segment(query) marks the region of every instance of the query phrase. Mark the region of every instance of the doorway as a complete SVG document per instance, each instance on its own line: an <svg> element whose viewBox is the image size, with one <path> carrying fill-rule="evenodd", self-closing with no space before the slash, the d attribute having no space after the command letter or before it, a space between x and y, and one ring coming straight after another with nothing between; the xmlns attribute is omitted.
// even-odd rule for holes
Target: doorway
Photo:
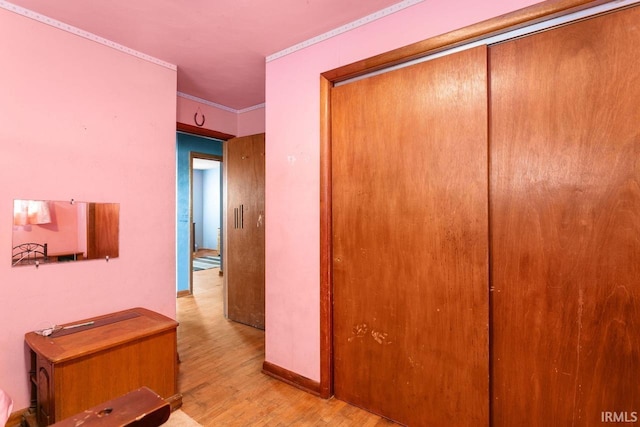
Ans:
<svg viewBox="0 0 640 427"><path fill-rule="evenodd" d="M223 141L218 139L210 138L182 132L177 132L176 143L176 164L177 168L176 201L176 293L178 297L192 294L192 256L194 247L191 236L193 232L192 215L191 211L192 161L194 155L211 159L222 160L223 150Z"/></svg>
<svg viewBox="0 0 640 427"><path fill-rule="evenodd" d="M191 263L191 272L219 268L220 276L222 272L222 183L222 162L220 156L212 156L199 153L191 153L191 216L192 220L191 243L192 258Z"/></svg>
<svg viewBox="0 0 640 427"><path fill-rule="evenodd" d="M225 306L225 315L229 314L229 319L264 329L264 134L228 139L223 145L223 141L178 131L177 138L177 233L176 255L177 297L191 295L193 282L192 259L196 240L192 236L198 232L197 223L194 232L192 208L192 158L224 161L222 177L222 199L223 211L220 229L222 256L224 275L225 303L230 298L232 309L228 314Z"/></svg>

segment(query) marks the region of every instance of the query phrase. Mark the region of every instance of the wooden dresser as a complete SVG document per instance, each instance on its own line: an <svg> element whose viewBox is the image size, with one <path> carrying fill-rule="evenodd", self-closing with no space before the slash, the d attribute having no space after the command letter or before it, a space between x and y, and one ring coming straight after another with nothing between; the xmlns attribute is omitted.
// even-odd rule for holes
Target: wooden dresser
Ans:
<svg viewBox="0 0 640 427"><path fill-rule="evenodd" d="M125 394L143 386L150 388L177 407L181 405L181 397L177 389L177 321L143 308L134 308L123 311L70 323L67 328L56 331L47 337L32 332L25 334L25 340L31 351L32 410L36 415L39 427L49 425L106 401Z"/></svg>

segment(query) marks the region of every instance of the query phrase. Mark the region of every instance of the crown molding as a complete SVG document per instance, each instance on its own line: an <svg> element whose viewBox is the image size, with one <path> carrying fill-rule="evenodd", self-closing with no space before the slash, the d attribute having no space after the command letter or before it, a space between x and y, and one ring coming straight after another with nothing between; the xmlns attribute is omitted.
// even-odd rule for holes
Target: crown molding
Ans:
<svg viewBox="0 0 640 427"><path fill-rule="evenodd" d="M425 0L405 0L381 10L349 23L330 31L280 51L266 57L266 62L270 62L308 47L357 28L397 12L424 1Z"/></svg>
<svg viewBox="0 0 640 427"><path fill-rule="evenodd" d="M13 4L4 0L0 0L0 8L37 21L61 30L92 41L114 49L124 53L172 70L177 72L177 65L169 63L135 50L101 37L94 34L56 20L46 16Z"/></svg>
<svg viewBox="0 0 640 427"><path fill-rule="evenodd" d="M261 103L256 105L239 110L236 111L240 114L245 113L259 109L264 109L266 105L265 103Z"/></svg>
<svg viewBox="0 0 640 427"><path fill-rule="evenodd" d="M209 101L208 100L191 95L178 91L177 94L180 97L187 99L206 105L232 113L238 113L238 110L216 103Z"/></svg>
<svg viewBox="0 0 640 427"><path fill-rule="evenodd" d="M258 104L253 106L238 110L233 108L229 107L201 98L178 91L177 94L180 97L187 99L206 105L229 112L237 114L241 114L265 107L265 103Z"/></svg>

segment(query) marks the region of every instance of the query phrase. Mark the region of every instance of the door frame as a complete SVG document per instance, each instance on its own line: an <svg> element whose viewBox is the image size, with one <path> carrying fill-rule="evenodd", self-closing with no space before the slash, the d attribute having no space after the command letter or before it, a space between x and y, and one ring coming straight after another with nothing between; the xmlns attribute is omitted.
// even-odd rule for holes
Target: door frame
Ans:
<svg viewBox="0 0 640 427"><path fill-rule="evenodd" d="M559 19L568 15L605 5L609 11L631 6L637 0L632 0L626 4L618 4L613 0L549 0L519 10L437 36L363 60L325 72L320 75L320 380L317 391L321 397L326 398L333 396L333 324L332 219L331 110L331 90L336 84L416 60L423 60L436 54L441 55L459 47L534 25L541 22ZM589 16L608 12L595 10Z"/></svg>
<svg viewBox="0 0 640 427"><path fill-rule="evenodd" d="M205 160L216 161L220 163L221 172L223 168L223 156L190 151L189 168L189 188L190 192L189 199L189 222L192 227L193 223L193 211L194 189L193 180L194 174L193 163L194 159L201 159ZM193 266L194 254L193 249L195 236L189 232L190 269L189 270L189 294L193 294ZM223 173L221 173L220 179L221 180L220 193L221 202L224 196L223 188L226 187L226 181ZM221 203L221 212L220 219L221 229L224 234L223 211L223 203ZM219 251L220 256L222 261L222 248L225 247L221 244ZM223 142L223 150L226 145ZM222 270L222 263L220 267Z"/></svg>
<svg viewBox="0 0 640 427"><path fill-rule="evenodd" d="M235 137L235 135L225 133L209 129L199 127L180 122L176 122L176 133L180 132L185 134L202 137L216 139L222 142L222 146L223 152L227 141L228 140ZM193 152L190 151L189 158L189 192L188 221L192 222L193 217L192 194L193 179L192 162L192 156ZM192 263L189 261L188 290L176 291L176 298L193 294L193 278ZM190 251L193 246L191 232L189 232L188 250ZM180 257L178 250L179 243L176 241L176 260ZM178 200L177 207L185 205ZM190 253L189 257L190 261L194 255ZM176 266L176 275L179 273L177 264ZM179 225L179 220L177 224Z"/></svg>

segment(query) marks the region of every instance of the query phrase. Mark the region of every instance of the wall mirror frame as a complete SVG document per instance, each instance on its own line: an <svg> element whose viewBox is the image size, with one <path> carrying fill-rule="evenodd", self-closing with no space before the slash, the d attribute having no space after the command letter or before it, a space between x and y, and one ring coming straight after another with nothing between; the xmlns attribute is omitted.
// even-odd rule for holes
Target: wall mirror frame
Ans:
<svg viewBox="0 0 640 427"><path fill-rule="evenodd" d="M80 261L98 259L110 259L119 257L119 203L80 202L72 200L67 201L14 199L12 238L12 258L11 262L13 267L48 264L73 261Z"/></svg>

